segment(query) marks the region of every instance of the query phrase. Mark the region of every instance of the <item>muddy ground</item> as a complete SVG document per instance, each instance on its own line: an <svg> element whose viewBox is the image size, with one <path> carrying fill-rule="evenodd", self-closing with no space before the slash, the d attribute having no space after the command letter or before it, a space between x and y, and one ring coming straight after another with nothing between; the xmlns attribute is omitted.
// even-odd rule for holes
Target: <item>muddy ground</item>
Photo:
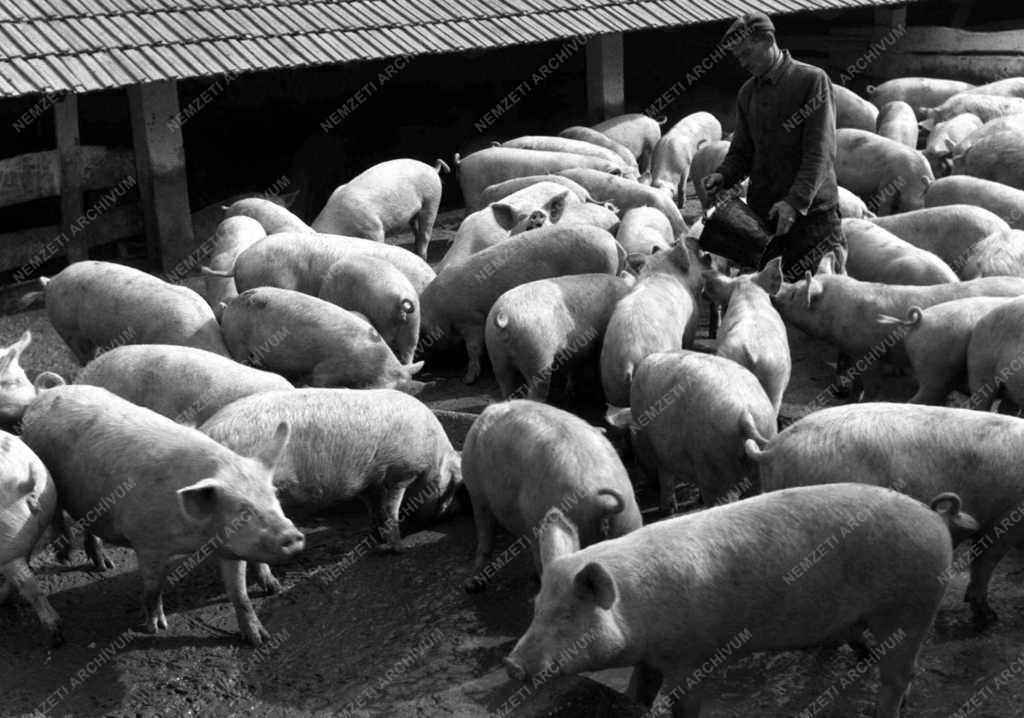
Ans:
<svg viewBox="0 0 1024 718"><path fill-rule="evenodd" d="M619 694L628 681L628 669L609 670L583 678L557 677L538 686L509 683L500 662L530 621L535 584L526 552L503 569L487 592L471 596L461 590L475 547L470 514L424 529L406 527L406 551L396 556L351 554L370 530L360 504L316 516L295 517L309 544L297 561L277 568L286 590L269 598L252 588L257 611L273 639L261 650L243 646L215 564L201 565L164 594L170 630L156 636L129 633L140 619L140 582L131 551L112 549L117 569L103 573L92 572L81 549L75 551L70 568L34 561L36 572L65 624L66 646L48 650L36 617L26 605L0 607L0 716L41 715L72 716L505 716L629 716L642 714ZM974 628L962 598L968 576L963 572L952 581L921 662L908 717L970 716L1007 718L1024 714L1024 592L1019 585L1024 559L1013 551L998 568L991 589L992 604L1002 619L984 632ZM707 678L704 717L807 716L838 718L872 715L878 677L845 648L755 655L737 660ZM831 379L829 348L791 329L794 370L782 414L790 419L835 401L823 393ZM9 343L30 327L36 339L23 358L30 377L45 369L72 375L77 365L38 309L1 318L0 343ZM433 385L420 397L434 408L476 413L499 397L491 374L472 387L462 385L460 366L426 372ZM905 401L914 391L911 378L868 375L869 398ZM440 255L458 217L443 216L431 257ZM603 407L587 398L569 407L597 423ZM651 507L656 499L652 486L638 485L641 506ZM712 349L703 322L698 348ZM453 437L458 442L465 427L454 424Z"/></svg>

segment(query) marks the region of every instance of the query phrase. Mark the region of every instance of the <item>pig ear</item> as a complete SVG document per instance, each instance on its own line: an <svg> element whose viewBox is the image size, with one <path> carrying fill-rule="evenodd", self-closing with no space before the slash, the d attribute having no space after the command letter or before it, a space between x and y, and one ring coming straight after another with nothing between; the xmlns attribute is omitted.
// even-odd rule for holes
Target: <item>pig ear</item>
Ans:
<svg viewBox="0 0 1024 718"><path fill-rule="evenodd" d="M835 263L836 257L832 252L828 252L821 257L815 275L835 274Z"/></svg>
<svg viewBox="0 0 1024 718"><path fill-rule="evenodd" d="M806 290L806 304L809 309L812 306L813 302L821 296L823 292L823 288L819 281L816 279L808 272L806 276L807 285Z"/></svg>
<svg viewBox="0 0 1024 718"><path fill-rule="evenodd" d="M754 281L770 295L775 294L781 288L783 277L781 266L782 257L776 257L769 262L762 271L757 274Z"/></svg>
<svg viewBox="0 0 1024 718"><path fill-rule="evenodd" d="M495 220L500 227L506 231L511 230L515 223L515 212L513 208L507 204L501 203L492 203L490 207Z"/></svg>
<svg viewBox="0 0 1024 718"><path fill-rule="evenodd" d="M0 351L0 374L5 373L8 369L16 357L16 353L14 347L10 347Z"/></svg>
<svg viewBox="0 0 1024 718"><path fill-rule="evenodd" d="M627 407L617 407L609 405L605 415L605 421L610 425L619 428L626 428L632 421L632 415L631 408Z"/></svg>
<svg viewBox="0 0 1024 718"><path fill-rule="evenodd" d="M277 427L274 435L267 445L260 453L253 457L265 465L272 472L279 462L284 451L287 446L290 436L290 428L287 422L280 422Z"/></svg>
<svg viewBox="0 0 1024 718"><path fill-rule="evenodd" d="M610 609L616 600L616 590L614 579L600 563L590 562L579 571L574 578L573 587L575 596L582 601L592 602L602 609Z"/></svg>
<svg viewBox="0 0 1024 718"><path fill-rule="evenodd" d="M60 375L50 371L43 371L34 380L33 385L37 393L46 390L66 385L65 381Z"/></svg>
<svg viewBox="0 0 1024 718"><path fill-rule="evenodd" d="M643 184L649 185L651 182L651 173L649 170L642 173L639 178L639 182Z"/></svg>
<svg viewBox="0 0 1024 718"><path fill-rule="evenodd" d="M182 514L193 523L203 525L216 515L218 501L218 493L223 487L221 482L214 478L206 478L186 487L177 490L177 497Z"/></svg>
<svg viewBox="0 0 1024 718"><path fill-rule="evenodd" d="M281 206L285 208L290 208L294 203L301 190L296 190L286 194L280 194L276 196L276 199Z"/></svg>
<svg viewBox="0 0 1024 718"><path fill-rule="evenodd" d="M564 192L549 199L545 206L549 216L550 223L557 223L562 216L568 201L569 191L567 188Z"/></svg>
<svg viewBox="0 0 1024 718"><path fill-rule="evenodd" d="M421 371L426 361L422 360L412 364L407 365L408 372L411 377Z"/></svg>
<svg viewBox="0 0 1024 718"><path fill-rule="evenodd" d="M579 550L580 544L577 530L574 524L557 508L552 508L546 513L539 537L540 556L542 567L546 566L553 560L561 556L571 554Z"/></svg>
<svg viewBox="0 0 1024 718"><path fill-rule="evenodd" d="M32 335L30 330L26 330L16 343L11 346L15 360L20 359L21 355L31 342L32 340Z"/></svg>
<svg viewBox="0 0 1024 718"><path fill-rule="evenodd" d="M920 178L922 182L925 189L926 190L929 188L934 178L929 177L926 175L922 175Z"/></svg>
<svg viewBox="0 0 1024 718"><path fill-rule="evenodd" d="M945 137L944 140L945 147L949 154L954 154L956 150L956 143L949 137Z"/></svg>

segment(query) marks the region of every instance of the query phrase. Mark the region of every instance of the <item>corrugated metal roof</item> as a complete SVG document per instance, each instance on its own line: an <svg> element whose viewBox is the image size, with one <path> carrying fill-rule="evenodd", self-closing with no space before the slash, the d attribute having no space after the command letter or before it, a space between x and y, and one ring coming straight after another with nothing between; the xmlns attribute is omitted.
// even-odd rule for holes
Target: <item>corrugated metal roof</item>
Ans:
<svg viewBox="0 0 1024 718"><path fill-rule="evenodd" d="M779 13L893 4L890 0L717 0L474 0L0 0L0 97L62 91L85 92L162 79L182 79L225 73L303 67L416 54L445 53L565 39L577 36L667 27L727 19L746 9L767 9Z"/></svg>

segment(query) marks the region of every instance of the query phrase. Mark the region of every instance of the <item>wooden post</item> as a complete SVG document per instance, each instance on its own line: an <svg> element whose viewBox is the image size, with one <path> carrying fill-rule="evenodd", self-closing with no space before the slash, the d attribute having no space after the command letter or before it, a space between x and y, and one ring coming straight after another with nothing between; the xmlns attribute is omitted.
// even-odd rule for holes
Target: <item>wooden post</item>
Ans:
<svg viewBox="0 0 1024 718"><path fill-rule="evenodd" d="M83 182L77 95L73 93L66 93L63 98L54 105L56 138L60 169L61 222L61 240L65 245L69 262L81 261L88 258L86 237L87 223L82 221L84 213L83 200Z"/></svg>
<svg viewBox="0 0 1024 718"><path fill-rule="evenodd" d="M907 10L905 5L895 7L874 8L874 24L877 35L883 35L893 29L901 25L905 27L907 22Z"/></svg>
<svg viewBox="0 0 1024 718"><path fill-rule="evenodd" d="M185 157L180 124L173 121L179 113L176 81L161 81L130 86L128 92L137 175L147 240L147 252L151 262L159 257L161 268L166 272L172 272L177 264L186 259L195 246L188 197Z"/></svg>
<svg viewBox="0 0 1024 718"><path fill-rule="evenodd" d="M950 22L950 26L956 28L964 28L974 8L974 0L960 0Z"/></svg>
<svg viewBox="0 0 1024 718"><path fill-rule="evenodd" d="M624 109L624 84L623 39L621 33L611 33L593 38L586 44L586 74L588 114L590 121L594 123L622 113Z"/></svg>

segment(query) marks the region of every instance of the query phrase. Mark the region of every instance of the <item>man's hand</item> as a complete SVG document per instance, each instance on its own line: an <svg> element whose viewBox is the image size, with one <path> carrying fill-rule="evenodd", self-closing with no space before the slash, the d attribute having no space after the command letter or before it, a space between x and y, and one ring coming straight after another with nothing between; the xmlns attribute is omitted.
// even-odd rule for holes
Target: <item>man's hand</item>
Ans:
<svg viewBox="0 0 1024 718"><path fill-rule="evenodd" d="M780 200L773 204L769 211L769 220L775 219L776 225L775 233L771 236L776 237L786 235L791 230L796 218L796 211L786 200Z"/></svg>
<svg viewBox="0 0 1024 718"><path fill-rule="evenodd" d="M712 197L724 188L724 178L722 174L717 172L714 172L704 177L702 181L703 187L710 197Z"/></svg>

